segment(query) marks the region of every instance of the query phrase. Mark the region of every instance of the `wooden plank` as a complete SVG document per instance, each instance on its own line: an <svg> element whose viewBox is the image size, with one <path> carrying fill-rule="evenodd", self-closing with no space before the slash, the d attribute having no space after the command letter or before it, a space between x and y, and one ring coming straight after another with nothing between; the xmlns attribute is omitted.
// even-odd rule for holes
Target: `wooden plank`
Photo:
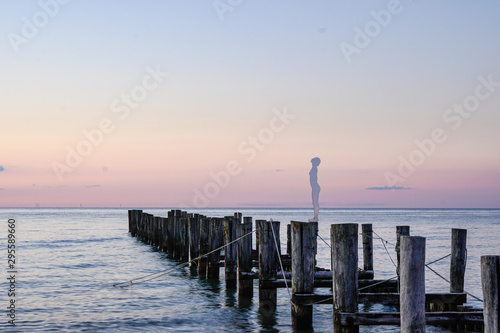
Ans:
<svg viewBox="0 0 500 333"><path fill-rule="evenodd" d="M358 293L358 303L374 303L388 305L395 305L399 304L400 297L399 293ZM439 302L445 304L463 305L467 302L467 293L430 293L425 295L425 299L426 303L434 303ZM333 304L333 294L313 294L301 293L292 295L292 299L298 304L309 304L313 303L318 304Z"/></svg>
<svg viewBox="0 0 500 333"><path fill-rule="evenodd" d="M359 288L368 286L368 285L379 282L382 283L372 288L364 289L368 291L373 290L377 290L381 288L384 289L390 289L392 293L396 291L396 282L394 281L372 280L359 280L358 283ZM333 280L316 280L315 278L314 285L315 288L332 288ZM278 280L266 282L269 286L273 285L273 288L285 288L285 280L281 279L276 279ZM291 284L291 279L287 279L288 286L292 285ZM283 275L277 275L279 277Z"/></svg>
<svg viewBox="0 0 500 333"><path fill-rule="evenodd" d="M346 313L342 312L338 314L338 321L343 325L400 325L400 312L377 312L355 313ZM482 312L474 311L476 312L425 312L425 321L426 325L447 325L451 324L466 325L475 325L483 323L483 316Z"/></svg>

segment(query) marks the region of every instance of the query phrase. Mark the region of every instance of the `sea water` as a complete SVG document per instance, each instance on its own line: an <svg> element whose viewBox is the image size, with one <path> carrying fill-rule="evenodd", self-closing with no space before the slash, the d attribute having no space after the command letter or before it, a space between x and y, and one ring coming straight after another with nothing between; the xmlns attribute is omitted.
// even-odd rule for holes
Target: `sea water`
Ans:
<svg viewBox="0 0 500 333"><path fill-rule="evenodd" d="M175 268L179 263L153 247L128 234L128 217L126 209L4 209L0 210L3 222L0 231L0 244L3 254L0 300L0 331L13 332L274 332L291 332L290 302L287 290L283 288L278 290L277 312L271 318L262 316L258 310L257 281L254 281L255 297L244 302L238 299L236 290L226 289L222 272L220 282L210 282L197 277L196 270L188 267ZM408 209L322 209L320 213L317 265L330 269L330 224L335 223L372 223L374 232L374 267L376 279L387 279L395 275L395 231L397 225L409 225L411 235L426 237L426 263L450 254L451 228L468 229L465 290L481 300L480 255L500 255L500 210ZM307 221L311 216L311 209L236 209L189 210L213 217L220 217L239 212L257 219L281 221L281 246L286 244L286 224L292 220ZM449 292L449 284L441 277L449 278L449 257L431 265L441 276L426 269L426 292ZM9 219L15 219L15 278L15 297L9 297L7 240ZM332 305L316 305L314 309L314 331L319 332L332 332ZM172 268L170 273L152 281L119 289L114 284ZM399 327L389 326L361 326L361 332L399 332ZM361 311L395 311L393 307L361 304ZM15 326L8 324L9 299L15 299ZM159 216L167 216L168 209L151 208L143 211ZM481 309L482 302L469 296L467 304ZM429 326L427 332L446 332L447 330ZM316 292L329 293L329 289L318 288Z"/></svg>

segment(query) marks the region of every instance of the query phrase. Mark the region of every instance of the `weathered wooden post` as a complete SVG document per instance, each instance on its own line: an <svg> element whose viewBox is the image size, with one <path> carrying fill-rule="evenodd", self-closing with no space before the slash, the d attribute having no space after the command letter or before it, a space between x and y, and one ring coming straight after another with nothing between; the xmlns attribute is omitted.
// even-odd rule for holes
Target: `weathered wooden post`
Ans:
<svg viewBox="0 0 500 333"><path fill-rule="evenodd" d="M234 218L237 224L241 224L242 222L242 213L238 212L235 212L234 214Z"/></svg>
<svg viewBox="0 0 500 333"><path fill-rule="evenodd" d="M466 260L467 252L466 248L467 230L465 229L452 229L451 246L451 252L450 275L450 293L464 293L464 285L466 266Z"/></svg>
<svg viewBox="0 0 500 333"><path fill-rule="evenodd" d="M233 216L226 216L223 221L224 244L226 245L224 249L225 255L224 259L225 263L225 277L226 287L235 288L237 283L237 243L233 242L236 238L236 221Z"/></svg>
<svg viewBox="0 0 500 333"><path fill-rule="evenodd" d="M180 215L177 215L178 211L176 209L172 222L172 226L171 230L172 234L172 256L175 260L180 258L179 245L179 225Z"/></svg>
<svg viewBox="0 0 500 333"><path fill-rule="evenodd" d="M182 262L188 262L189 260L189 236L188 219L184 217L179 219L179 256Z"/></svg>
<svg viewBox="0 0 500 333"><path fill-rule="evenodd" d="M359 326L354 325L350 326L343 326L340 321L341 317L340 312L353 313L358 313L358 224L331 224L331 250L333 282L333 299L334 333L355 333L359 332Z"/></svg>
<svg viewBox="0 0 500 333"><path fill-rule="evenodd" d="M190 258L192 266L198 266L198 261L194 262L192 261L200 256L200 219L199 214L195 214L194 216L188 219L189 231L189 236Z"/></svg>
<svg viewBox="0 0 500 333"><path fill-rule="evenodd" d="M401 236L401 252L400 275L401 280L400 287L400 302L401 324L401 333L425 332L426 328L425 307L425 238L416 236Z"/></svg>
<svg viewBox="0 0 500 333"><path fill-rule="evenodd" d="M162 232L161 243L161 250L163 251L167 251L168 241L167 236L168 222L168 218L161 218L161 228Z"/></svg>
<svg viewBox="0 0 500 333"><path fill-rule="evenodd" d="M287 244L286 253L291 256L292 254L292 233L291 224L287 224Z"/></svg>
<svg viewBox="0 0 500 333"><path fill-rule="evenodd" d="M499 305L500 299L500 256L481 256L481 276L483 295L483 299L484 333L495 333L500 332L500 315L499 317L500 309Z"/></svg>
<svg viewBox="0 0 500 333"><path fill-rule="evenodd" d="M129 227L129 231L133 236L133 234L134 226L133 228L134 220L134 215L135 211L131 210L128 210L128 217Z"/></svg>
<svg viewBox="0 0 500 333"><path fill-rule="evenodd" d="M255 227L256 231L255 235L256 239L256 248L257 258L259 254L259 233L260 235L259 228L259 224L257 219L255 222Z"/></svg>
<svg viewBox="0 0 500 333"><path fill-rule="evenodd" d="M276 241L279 245L279 234L280 222L276 221L269 222L264 220L257 220L258 229L259 267L259 311L266 317L270 316L276 311L277 297L277 292L276 287L269 286L269 282L272 282L276 280L277 272L277 268L279 264L278 253L275 243L275 235L276 237Z"/></svg>
<svg viewBox="0 0 500 333"><path fill-rule="evenodd" d="M210 248L209 242L210 222L210 218L202 218L200 221L200 227L199 248L200 256L202 256L198 262L198 273L200 277L205 277L207 274L207 258L208 260L207 254Z"/></svg>
<svg viewBox="0 0 500 333"><path fill-rule="evenodd" d="M132 235L132 236L136 236L138 231L138 227L140 222L141 216L143 211L141 210L132 210L131 216L132 220L130 227L130 231Z"/></svg>
<svg viewBox="0 0 500 333"><path fill-rule="evenodd" d="M146 242L148 242L149 223L149 215L151 214L145 213L143 217L143 224L144 222L143 229L143 240Z"/></svg>
<svg viewBox="0 0 500 333"><path fill-rule="evenodd" d="M136 227L136 236L139 238L141 238L142 232L142 222L143 214L142 210L139 214L138 212Z"/></svg>
<svg viewBox="0 0 500 333"><path fill-rule="evenodd" d="M152 214L148 214L148 237L147 239L149 244L153 244L154 236L154 217Z"/></svg>
<svg viewBox="0 0 500 333"><path fill-rule="evenodd" d="M296 304L294 297L297 294L312 294L314 289L315 260L316 244L316 227L313 223L291 221L291 229L291 244L292 248L291 252L292 264L292 302L291 306L292 322L292 326L296 329L311 329L313 320L313 305L302 305Z"/></svg>
<svg viewBox="0 0 500 333"><path fill-rule="evenodd" d="M149 223L149 220L150 214L146 213L144 213L143 216L143 238L142 236L143 241L148 242Z"/></svg>
<svg viewBox="0 0 500 333"><path fill-rule="evenodd" d="M209 252L213 252L208 255L207 279L218 279L220 274L219 270L220 250L214 251L215 250L223 245L222 223L222 219L218 218L213 218L210 220L209 243L210 245Z"/></svg>
<svg viewBox="0 0 500 333"><path fill-rule="evenodd" d="M243 223L237 225L237 239L246 235L248 235L238 241L238 296L253 296L253 279L251 275L252 269L252 225L253 227L252 217L243 217Z"/></svg>
<svg viewBox="0 0 500 333"><path fill-rule="evenodd" d="M410 226L396 226L396 238L397 236L395 248L397 260L396 274L398 275L397 285L398 291L399 293L400 277L400 248L401 236L409 236L410 234Z"/></svg>
<svg viewBox="0 0 500 333"><path fill-rule="evenodd" d="M147 224L148 214L146 213L142 213L141 216L141 229L140 238L144 241L148 240L147 239Z"/></svg>
<svg viewBox="0 0 500 333"><path fill-rule="evenodd" d="M133 210L132 213L132 219L133 219L131 228L130 233L131 231L132 236L137 236L138 229L141 216L142 212L142 210Z"/></svg>
<svg viewBox="0 0 500 333"><path fill-rule="evenodd" d="M362 224L362 232L363 254L363 267L364 271L373 271L373 235L372 224Z"/></svg>
<svg viewBox="0 0 500 333"><path fill-rule="evenodd" d="M141 217L141 234L140 236L141 240L145 241L146 243L147 239L147 227L148 215L150 214L144 213L143 213Z"/></svg>
<svg viewBox="0 0 500 333"><path fill-rule="evenodd" d="M158 246L159 248L161 245L161 217L154 216L154 245Z"/></svg>
<svg viewBox="0 0 500 333"><path fill-rule="evenodd" d="M173 226L175 215L175 211L172 210L168 212L168 215L167 220L168 220L167 225L166 235L167 239L167 251L171 256L173 253L173 236L174 238L173 230Z"/></svg>

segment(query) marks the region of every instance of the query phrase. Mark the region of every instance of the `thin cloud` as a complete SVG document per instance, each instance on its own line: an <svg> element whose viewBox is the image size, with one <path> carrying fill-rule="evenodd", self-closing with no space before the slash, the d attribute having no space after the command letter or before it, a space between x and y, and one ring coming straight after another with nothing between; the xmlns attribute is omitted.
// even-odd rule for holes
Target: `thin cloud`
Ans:
<svg viewBox="0 0 500 333"><path fill-rule="evenodd" d="M85 185L85 188L94 188L103 187L101 185Z"/></svg>
<svg viewBox="0 0 500 333"><path fill-rule="evenodd" d="M4 191L5 189L4 188L0 188L0 191Z"/></svg>
<svg viewBox="0 0 500 333"><path fill-rule="evenodd" d="M344 206L358 207L360 206L369 207L373 207L384 206L387 204L381 203L351 203L347 204L344 204Z"/></svg>
<svg viewBox="0 0 500 333"><path fill-rule="evenodd" d="M368 190L411 190L414 188L398 186L393 186L387 187L389 186L385 186L383 187L370 187L365 189Z"/></svg>
<svg viewBox="0 0 500 333"><path fill-rule="evenodd" d="M6 169L4 167L0 165L0 172L2 172Z"/></svg>

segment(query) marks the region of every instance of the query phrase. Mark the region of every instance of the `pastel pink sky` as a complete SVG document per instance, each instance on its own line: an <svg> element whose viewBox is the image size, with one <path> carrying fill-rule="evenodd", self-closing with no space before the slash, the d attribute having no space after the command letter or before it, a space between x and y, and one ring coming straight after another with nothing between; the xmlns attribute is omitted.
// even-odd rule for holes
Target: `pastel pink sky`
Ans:
<svg viewBox="0 0 500 333"><path fill-rule="evenodd" d="M478 5L448 1L438 3L400 2L400 11L356 53L346 56L341 43L356 46L356 32L375 20L372 13L387 10L387 0L358 3L307 3L292 0L284 7L277 1L257 3L245 2L221 16L210 2L198 6L158 1L105 2L73 2L61 6L57 14L33 36L18 45L12 43L12 33L23 37L23 19L43 10L37 2L5 2L0 5L0 35L5 36L0 46L2 77L0 81L0 207L171 207L201 206L214 207L312 207L309 180L310 160L317 155L323 161L318 169L321 207L356 208L370 207L397 208L500 208L500 71L497 63L500 56L500 4L492 1ZM85 152L78 157L68 155L68 150ZM436 129L441 133L439 138L432 137Z"/></svg>

